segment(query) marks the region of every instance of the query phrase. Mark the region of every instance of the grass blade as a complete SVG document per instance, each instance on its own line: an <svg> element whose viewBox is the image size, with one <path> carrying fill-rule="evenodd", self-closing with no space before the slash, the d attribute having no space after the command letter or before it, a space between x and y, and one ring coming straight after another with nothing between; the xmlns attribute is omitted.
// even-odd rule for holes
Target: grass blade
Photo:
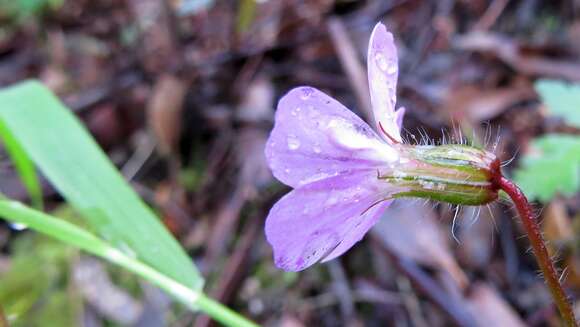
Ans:
<svg viewBox="0 0 580 327"><path fill-rule="evenodd" d="M12 134L0 120L0 138L4 144L5 148L13 163L19 176L29 195L33 206L38 209L42 210L43 204L43 198L41 186L33 163L28 156L25 151Z"/></svg>
<svg viewBox="0 0 580 327"><path fill-rule="evenodd" d="M25 225L32 229L59 240L65 243L79 248L87 252L105 259L126 269L146 279L162 289L192 310L199 308L215 319L229 326L252 327L256 326L255 324L208 297L199 290L192 289L179 283L136 259L129 256L116 248L111 246L87 231L68 222L29 208L16 201L0 200L0 216L12 222Z"/></svg>
<svg viewBox="0 0 580 327"><path fill-rule="evenodd" d="M35 81L27 81L0 91L0 120L13 139L17 141L40 170L67 200L87 221L93 230L118 249L130 254L183 285L196 290L202 289L203 280L188 256L151 211L130 187L77 118L43 85Z"/></svg>

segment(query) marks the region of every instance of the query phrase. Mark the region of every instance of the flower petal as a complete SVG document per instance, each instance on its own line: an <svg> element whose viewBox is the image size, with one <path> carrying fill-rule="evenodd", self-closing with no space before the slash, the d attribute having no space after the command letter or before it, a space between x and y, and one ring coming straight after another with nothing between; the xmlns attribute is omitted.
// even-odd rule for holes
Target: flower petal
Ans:
<svg viewBox="0 0 580 327"><path fill-rule="evenodd" d="M376 172L369 170L333 177L309 184L294 190L278 201L272 208L266 220L265 230L268 241L273 246L275 263L280 268L290 271L297 271L302 270L321 260L333 258L343 253L359 241L374 224L390 201L383 202L395 191L395 187L383 181L377 179Z"/></svg>
<svg viewBox="0 0 580 327"><path fill-rule="evenodd" d="M396 117L396 123L398 127L399 131L401 131L403 123L403 121L406 110L404 107L400 107L395 113Z"/></svg>
<svg viewBox="0 0 580 327"><path fill-rule="evenodd" d="M367 62L369 84L371 100L375 121L378 131L384 131L388 136L386 140L392 142L391 138L398 142L401 142L400 129L397 125L397 115L395 114L396 92L398 73L398 62L397 51L393 36L382 23L378 23L373 30L370 38L368 51Z"/></svg>
<svg viewBox="0 0 580 327"><path fill-rule="evenodd" d="M270 168L277 179L290 186L297 187L311 182L361 169L370 169L399 161L398 152L386 143L361 119L337 101L320 91L310 87L299 87L292 90L281 99L276 112L275 125L268 140L265 152Z"/></svg>

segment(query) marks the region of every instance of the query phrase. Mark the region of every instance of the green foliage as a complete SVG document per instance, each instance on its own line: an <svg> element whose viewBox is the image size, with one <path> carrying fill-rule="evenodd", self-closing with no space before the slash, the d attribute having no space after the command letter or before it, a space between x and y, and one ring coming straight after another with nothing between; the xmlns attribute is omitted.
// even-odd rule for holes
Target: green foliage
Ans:
<svg viewBox="0 0 580 327"><path fill-rule="evenodd" d="M30 81L0 91L0 119L8 131L38 166L42 172L87 222L90 227L120 249L137 257L166 275L191 288L200 289L203 284L203 280L184 251L151 211L133 191L75 116L47 89L41 83Z"/></svg>
<svg viewBox="0 0 580 327"><path fill-rule="evenodd" d="M42 210L43 200L42 190L40 184L34 165L24 150L9 131L4 124L0 120L0 137L17 171L22 182L26 188L32 201L34 207Z"/></svg>
<svg viewBox="0 0 580 327"><path fill-rule="evenodd" d="M44 175L84 220L79 226L30 208L18 202L0 199L0 218L25 225L34 230L109 261L151 282L162 289L192 310L200 309L223 324L230 326L257 326L236 313L207 297L201 291L203 280L185 252L163 225L126 182L77 118L43 85L34 81L27 81L0 91L0 135L14 160L21 176L33 197L35 191L31 181L37 182L31 162L35 163ZM71 326L77 321L67 310L75 307L66 294L58 289L50 288L51 282L50 265L22 259L12 262L12 273L5 274L0 283L0 304L4 304L12 316L23 315L36 306L36 300L49 287L52 295L45 303L46 311L36 312L33 317L41 316L42 320L27 321L24 325ZM48 248L28 250L32 254L45 253ZM32 291L27 296L20 291ZM98 233L102 238L96 236L93 232Z"/></svg>
<svg viewBox="0 0 580 327"><path fill-rule="evenodd" d="M245 319L229 309L205 296L201 291L187 287L139 260L126 254L100 239L91 233L62 219L57 218L27 207L16 201L0 200L0 216L15 223L26 225L31 229L42 233L69 245L79 248L89 253L102 258L142 277L165 291L190 309L195 310L199 308L215 319L227 326L256 327L254 323Z"/></svg>
<svg viewBox="0 0 580 327"><path fill-rule="evenodd" d="M48 10L58 9L63 4L64 0L0 0L0 17L5 17L17 21L21 21L32 16L37 16Z"/></svg>
<svg viewBox="0 0 580 327"><path fill-rule="evenodd" d="M34 234L27 234L17 238L11 249L11 260L10 269L0 275L2 282L0 286L0 303L14 326L39 326L42 321L51 322L51 326L72 326L78 316L78 294L68 291L70 282L68 275L68 267L73 256L77 251L59 242Z"/></svg>
<svg viewBox="0 0 580 327"><path fill-rule="evenodd" d="M552 134L535 139L532 144L530 151L523 157L521 165L515 174L515 179L517 183L524 191L528 197L546 202L552 199L555 195L560 194L566 196L570 196L576 193L580 188L580 136Z"/></svg>
<svg viewBox="0 0 580 327"><path fill-rule="evenodd" d="M551 80L540 80L535 83L535 88L548 108L551 114L564 119L567 124L573 126L580 128L580 84L568 84L561 81Z"/></svg>

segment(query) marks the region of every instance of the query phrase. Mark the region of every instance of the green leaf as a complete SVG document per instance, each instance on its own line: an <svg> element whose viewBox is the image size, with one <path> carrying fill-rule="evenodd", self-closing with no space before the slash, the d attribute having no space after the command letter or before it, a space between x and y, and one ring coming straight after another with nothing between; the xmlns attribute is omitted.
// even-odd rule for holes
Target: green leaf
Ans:
<svg viewBox="0 0 580 327"><path fill-rule="evenodd" d="M21 180L28 192L31 199L32 203L35 208L42 209L43 205L43 198L42 191L38 177L34 165L24 150L4 124L0 120L0 137L18 173Z"/></svg>
<svg viewBox="0 0 580 327"><path fill-rule="evenodd" d="M169 294L192 310L199 309L226 326L247 327L256 327L256 324L246 319L219 303L209 298L200 291L187 287L141 261L126 254L89 232L62 219L57 218L27 207L16 201L0 200L0 217L16 223L25 225L32 229L65 243L79 248L87 252L100 257L138 275L164 290Z"/></svg>
<svg viewBox="0 0 580 327"><path fill-rule="evenodd" d="M552 115L560 117L564 119L566 123L572 126L580 128L580 84L570 84L555 80L540 80L535 83L535 90L539 93L542 100L547 106Z"/></svg>
<svg viewBox="0 0 580 327"><path fill-rule="evenodd" d="M515 173L515 180L527 196L533 199L538 199L544 202L548 202L558 193L566 196L570 196L576 193L580 188L580 136L556 134L550 134L534 140L530 150L522 159L521 167Z"/></svg>
<svg viewBox="0 0 580 327"><path fill-rule="evenodd" d="M127 254L134 256L171 278L188 287L198 290L203 286L203 280L187 255L178 243L167 231L163 225L126 182L76 117L43 85L34 81L28 81L0 91L0 120L41 171L96 232Z"/></svg>
<svg viewBox="0 0 580 327"><path fill-rule="evenodd" d="M74 320L80 312L79 299L68 276L70 262L78 256L78 251L61 242L32 233L21 233L10 244L10 262L9 269L0 272L0 304L13 327L24 326L44 326L41 322L44 318L55 326L74 326ZM63 305L58 308L53 308L54 300L61 296L66 296L66 301L58 301ZM52 317L44 317L48 314Z"/></svg>

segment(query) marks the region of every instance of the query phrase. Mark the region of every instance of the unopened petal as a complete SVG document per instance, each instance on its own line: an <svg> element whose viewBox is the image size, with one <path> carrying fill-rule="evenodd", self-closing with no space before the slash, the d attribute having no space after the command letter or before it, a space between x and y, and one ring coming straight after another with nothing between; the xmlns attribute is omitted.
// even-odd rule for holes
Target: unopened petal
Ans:
<svg viewBox="0 0 580 327"><path fill-rule="evenodd" d="M265 151L266 157L274 175L282 182L293 187L298 187L319 180L363 169L374 168L397 162L399 158L398 152L388 144L383 141L365 122L337 101L320 91L310 87L299 87L292 90L281 99L278 105L275 120L275 125L268 140Z"/></svg>
<svg viewBox="0 0 580 327"><path fill-rule="evenodd" d="M266 221L266 234L268 241L273 246L275 262L278 267L290 271L297 271L302 270L321 260L328 260L342 254L362 238L370 228L374 225L389 202L388 198L395 189L389 185L377 179L376 172L372 171L358 171L360 172L330 178L303 186L294 190L285 196L274 205L269 214Z"/></svg>
<svg viewBox="0 0 580 327"><path fill-rule="evenodd" d="M397 123L397 116L395 112L397 82L399 69L397 51L393 36L382 23L378 23L375 27L370 37L367 60L368 75L371 101L377 130L388 134L387 141L393 141L401 142L400 129Z"/></svg>

